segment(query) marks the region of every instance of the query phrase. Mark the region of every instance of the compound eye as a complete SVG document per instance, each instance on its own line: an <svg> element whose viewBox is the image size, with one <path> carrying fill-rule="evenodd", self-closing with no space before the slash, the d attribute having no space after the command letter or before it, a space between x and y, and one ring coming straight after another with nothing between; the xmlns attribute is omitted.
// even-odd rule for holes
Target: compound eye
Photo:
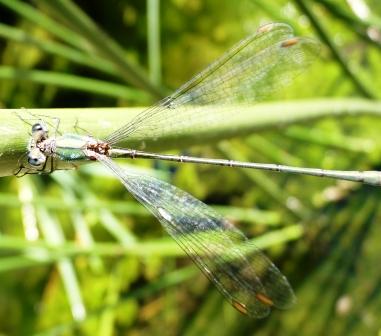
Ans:
<svg viewBox="0 0 381 336"><path fill-rule="evenodd" d="M45 163L46 159L45 156L38 151L31 151L28 156L28 163L33 166L40 166Z"/></svg>
<svg viewBox="0 0 381 336"><path fill-rule="evenodd" d="M44 129L42 125L43 124L37 123L33 125L32 128L32 133L40 131L43 131Z"/></svg>
<svg viewBox="0 0 381 336"><path fill-rule="evenodd" d="M38 166L41 165L40 160L39 158L29 157L28 159L28 163L34 166Z"/></svg>

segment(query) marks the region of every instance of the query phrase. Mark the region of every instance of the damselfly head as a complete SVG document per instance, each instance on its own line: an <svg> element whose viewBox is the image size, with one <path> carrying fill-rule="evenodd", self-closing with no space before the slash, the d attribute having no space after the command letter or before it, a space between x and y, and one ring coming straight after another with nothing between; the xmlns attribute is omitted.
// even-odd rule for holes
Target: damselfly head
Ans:
<svg viewBox="0 0 381 336"><path fill-rule="evenodd" d="M28 153L28 162L31 166L38 167L42 165L46 162L46 158L44 154L37 148L31 148Z"/></svg>

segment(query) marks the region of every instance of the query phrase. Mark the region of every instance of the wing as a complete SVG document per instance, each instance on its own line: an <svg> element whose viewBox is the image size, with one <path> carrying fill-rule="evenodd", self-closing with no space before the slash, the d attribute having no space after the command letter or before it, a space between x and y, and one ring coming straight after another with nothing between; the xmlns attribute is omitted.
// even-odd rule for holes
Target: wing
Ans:
<svg viewBox="0 0 381 336"><path fill-rule="evenodd" d="M295 298L292 290L287 280L270 260L247 239L243 233L205 204L183 191L174 186L149 176L131 174L118 166L109 158L98 154L96 158L112 171L132 194L140 202L157 218L165 229L191 258L204 274L208 277L231 304L241 312L253 317L260 318L267 316L272 306L279 308L287 308L294 302Z"/></svg>
<svg viewBox="0 0 381 336"><path fill-rule="evenodd" d="M310 39L293 37L293 32L290 26L280 23L272 23L259 28L257 32L241 41L203 71L181 87L171 95L152 107L140 113L130 122L111 134L105 141L113 145L121 143L132 134L138 139L143 139L147 136L157 138L167 134L174 129L180 134L189 129L210 127L210 123L217 122L227 114L239 113L239 105L250 105L255 102L261 101L270 96L273 92L287 84L315 59L320 47L316 41ZM217 111L212 116L206 105L217 106Z"/></svg>

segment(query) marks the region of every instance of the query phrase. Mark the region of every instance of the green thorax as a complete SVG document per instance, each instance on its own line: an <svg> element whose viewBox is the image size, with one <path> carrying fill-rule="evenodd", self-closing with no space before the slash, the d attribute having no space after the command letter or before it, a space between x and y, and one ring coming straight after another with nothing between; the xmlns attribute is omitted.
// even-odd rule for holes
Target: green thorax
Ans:
<svg viewBox="0 0 381 336"><path fill-rule="evenodd" d="M75 134L68 133L63 135L56 138L55 147L55 153L61 160L66 161L72 161L87 160L88 158L85 153L86 147L87 149L88 144L95 141L92 137Z"/></svg>

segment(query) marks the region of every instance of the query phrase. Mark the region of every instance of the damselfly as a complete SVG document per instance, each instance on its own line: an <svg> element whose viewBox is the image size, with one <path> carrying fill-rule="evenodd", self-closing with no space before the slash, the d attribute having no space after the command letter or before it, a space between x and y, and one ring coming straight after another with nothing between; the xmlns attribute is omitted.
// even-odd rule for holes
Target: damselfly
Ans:
<svg viewBox="0 0 381 336"><path fill-rule="evenodd" d="M247 239L245 235L207 205L174 186L151 177L135 174L121 168L110 158L143 158L268 170L328 177L365 182L378 185L381 179L377 172L347 172L277 165L159 154L115 147L132 135L143 138L147 134L156 137L162 136L175 124L180 131L190 128L207 128L216 118L223 118L228 113L239 113L241 107L261 100L289 82L311 63L319 49L319 44L313 40L294 36L291 28L287 24L276 23L263 26L254 34L244 39L207 68L184 85L174 93L157 104L139 114L131 121L102 140L76 134L66 134L50 137L44 124L39 122L32 125L32 136L28 146L27 163L21 170L30 169L26 172L49 172L54 170L53 160L76 162L83 160L97 160L110 169L129 191L159 220L162 225L236 309L245 314L258 318L266 316L272 307L287 308L295 301L295 296L287 280L273 263ZM218 115L210 118L207 105L218 106ZM46 165L50 158L52 163L50 170Z"/></svg>

